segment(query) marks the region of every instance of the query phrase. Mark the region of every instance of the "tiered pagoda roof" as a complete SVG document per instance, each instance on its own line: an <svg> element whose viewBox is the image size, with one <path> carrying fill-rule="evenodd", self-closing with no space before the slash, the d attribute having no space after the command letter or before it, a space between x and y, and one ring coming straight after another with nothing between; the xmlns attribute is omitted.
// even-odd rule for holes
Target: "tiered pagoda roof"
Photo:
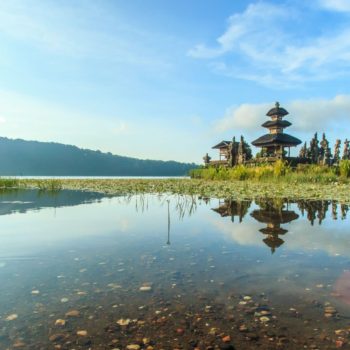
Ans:
<svg viewBox="0 0 350 350"><path fill-rule="evenodd" d="M302 141L295 137L290 135L283 132L283 129L292 125L290 122L282 119L282 118L290 113L280 106L276 101L275 107L269 110L266 115L273 119L262 124L262 126L269 129L270 133L262 136L252 142L253 145L259 147L275 148L278 147L291 147L299 145Z"/></svg>

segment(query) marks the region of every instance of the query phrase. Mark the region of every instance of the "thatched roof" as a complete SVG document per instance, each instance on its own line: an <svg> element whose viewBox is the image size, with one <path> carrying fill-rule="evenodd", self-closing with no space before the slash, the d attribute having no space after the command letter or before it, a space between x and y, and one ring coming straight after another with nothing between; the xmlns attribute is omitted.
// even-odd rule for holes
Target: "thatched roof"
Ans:
<svg viewBox="0 0 350 350"><path fill-rule="evenodd" d="M275 127L280 127L284 128L288 127L292 125L289 121L283 120L276 120L272 121L268 121L262 124L262 127L270 128Z"/></svg>
<svg viewBox="0 0 350 350"><path fill-rule="evenodd" d="M216 149L225 148L229 146L232 142L233 141L226 141L224 140L222 141L218 144L212 147L212 149Z"/></svg>
<svg viewBox="0 0 350 350"><path fill-rule="evenodd" d="M261 232L264 234L269 235L283 235L287 233L289 231L280 227L267 227L259 230Z"/></svg>
<svg viewBox="0 0 350 350"><path fill-rule="evenodd" d="M260 137L252 142L253 145L259 147L265 147L277 145L288 146L296 146L302 143L302 141L290 135L283 133L279 133L275 134L266 134Z"/></svg>
<svg viewBox="0 0 350 350"><path fill-rule="evenodd" d="M281 107L280 106L278 102L276 102L275 107L269 110L266 115L269 116L284 116L289 114L290 113L283 108Z"/></svg>
<svg viewBox="0 0 350 350"><path fill-rule="evenodd" d="M256 220L263 223L271 223L282 224L290 222L297 219L300 216L293 211L285 210L280 211L276 210L266 210L260 209L258 210L254 210L251 214L252 217Z"/></svg>

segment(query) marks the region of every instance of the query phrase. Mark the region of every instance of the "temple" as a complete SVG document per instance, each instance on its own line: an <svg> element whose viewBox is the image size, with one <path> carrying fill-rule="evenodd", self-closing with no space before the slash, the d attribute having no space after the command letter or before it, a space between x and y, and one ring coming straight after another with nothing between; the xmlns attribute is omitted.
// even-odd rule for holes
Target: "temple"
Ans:
<svg viewBox="0 0 350 350"><path fill-rule="evenodd" d="M315 133L308 146L306 141L300 149L298 156L291 156L290 152L291 148L299 145L303 142L295 137L284 132L285 129L293 124L283 118L290 113L286 109L282 108L277 101L274 106L265 114L272 119L262 124L262 127L267 128L269 133L265 134L252 142L253 146L260 148L260 151L253 157L252 150L250 144L246 142L242 135L238 141L234 136L231 141L224 140L212 147L212 149L219 150L219 160L212 160L208 153L203 157L205 167L233 167L237 165L255 166L262 164L273 163L277 161L282 160L287 163L292 167L296 167L300 164L314 164L330 166L339 165L341 160L350 160L350 142L347 138L343 143L343 150L341 153L341 148L342 144L341 140L337 139L334 146L333 154L329 143L324 132L320 141L318 139L318 134Z"/></svg>
<svg viewBox="0 0 350 350"><path fill-rule="evenodd" d="M292 125L289 121L282 118L289 114L284 108L280 107L280 103L276 102L275 107L269 110L266 115L272 118L270 121L266 121L262 126L269 129L269 133L262 136L251 143L255 146L262 148L261 155L263 157L274 157L282 159L286 157L285 148L288 148L288 156L290 156L290 147L294 147L302 143L302 141L288 134L284 133L284 129Z"/></svg>

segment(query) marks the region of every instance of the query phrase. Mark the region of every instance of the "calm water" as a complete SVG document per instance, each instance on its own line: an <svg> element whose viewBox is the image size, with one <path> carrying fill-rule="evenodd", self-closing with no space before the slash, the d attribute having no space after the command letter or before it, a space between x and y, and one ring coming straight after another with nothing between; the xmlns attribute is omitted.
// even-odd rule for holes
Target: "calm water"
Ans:
<svg viewBox="0 0 350 350"><path fill-rule="evenodd" d="M108 198L103 195L66 191L54 196L27 190L23 192L7 192L0 195L0 349L123 349L132 344L134 349L188 349L197 348L246 349L323 349L348 348L350 321L350 232L346 206L324 201L289 203L274 201L253 202L152 195Z"/></svg>

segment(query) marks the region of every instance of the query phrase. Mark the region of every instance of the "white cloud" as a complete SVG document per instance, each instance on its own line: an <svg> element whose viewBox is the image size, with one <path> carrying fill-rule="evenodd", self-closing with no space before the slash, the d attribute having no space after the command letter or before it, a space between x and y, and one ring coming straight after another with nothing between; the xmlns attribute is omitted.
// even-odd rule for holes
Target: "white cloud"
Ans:
<svg viewBox="0 0 350 350"><path fill-rule="evenodd" d="M312 133L316 131L331 133L329 132L339 133L337 137L344 138L350 136L350 125L349 121L350 115L350 95L339 95L330 99L319 99L295 100L288 103L283 103L283 107L287 109L290 113L286 118L292 122L293 132L304 133ZM265 116L269 109L274 105L270 103L265 103L261 104L243 104L239 106L228 109L224 117L216 122L215 128L217 132L225 132L230 130L237 135L241 133L255 134L262 132L260 125L269 118Z"/></svg>
<svg viewBox="0 0 350 350"><path fill-rule="evenodd" d="M325 8L329 10L337 11L342 12L350 12L350 4L349 0L320 0L320 5Z"/></svg>
<svg viewBox="0 0 350 350"><path fill-rule="evenodd" d="M350 31L347 27L341 29L333 28L332 33L325 30L320 34L298 33L297 23L304 17L293 8L282 5L275 5L262 2L257 3L249 5L245 11L230 17L226 31L217 39L216 45L212 46L200 44L189 50L188 54L195 58L209 59L213 68L220 73L237 78L256 81L261 84L271 87L287 87L299 84L306 81L316 81L325 80L343 75L348 75L348 69L350 65ZM346 7L345 2L333 1L339 8L350 8L350 1ZM291 25L295 30L289 30ZM304 39L299 39L302 34Z"/></svg>
<svg viewBox="0 0 350 350"><path fill-rule="evenodd" d="M215 127L216 131L220 132L224 132L228 130L236 130L245 131L256 130L257 125L261 124L262 118L266 113L269 107L269 104L243 104L237 107L229 108L226 112L224 117L217 122Z"/></svg>

